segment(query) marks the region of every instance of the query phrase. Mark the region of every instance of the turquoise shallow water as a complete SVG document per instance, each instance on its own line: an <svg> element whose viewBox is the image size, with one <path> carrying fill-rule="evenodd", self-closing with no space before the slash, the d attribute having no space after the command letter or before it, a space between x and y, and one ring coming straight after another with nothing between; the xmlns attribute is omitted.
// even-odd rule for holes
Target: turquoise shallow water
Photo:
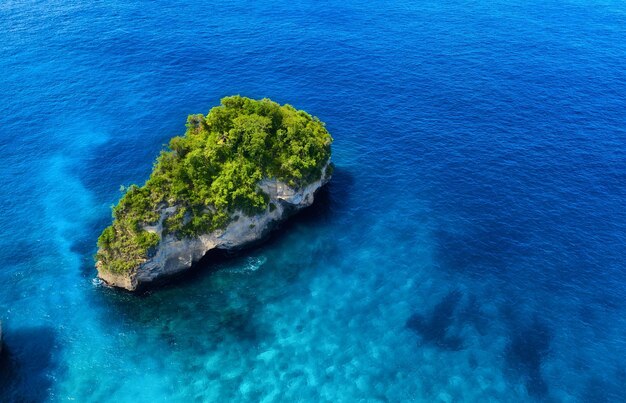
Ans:
<svg viewBox="0 0 626 403"><path fill-rule="evenodd" d="M6 1L0 4L0 193L0 312L5 338L0 367L0 401L443 401L623 401L626 381L626 267L621 256L626 239L626 67L626 6L618 1L538 1L364 2L267 4L263 2L184 3L106 1L88 5L49 0L41 2ZM168 286L136 296L96 286L92 259L98 234L110 221L110 207L119 197L119 185L144 181L162 144L183 131L186 114L207 112L221 97L235 93L290 103L322 118L334 137L335 177L313 207L293 219L263 245L233 257L220 256Z"/></svg>

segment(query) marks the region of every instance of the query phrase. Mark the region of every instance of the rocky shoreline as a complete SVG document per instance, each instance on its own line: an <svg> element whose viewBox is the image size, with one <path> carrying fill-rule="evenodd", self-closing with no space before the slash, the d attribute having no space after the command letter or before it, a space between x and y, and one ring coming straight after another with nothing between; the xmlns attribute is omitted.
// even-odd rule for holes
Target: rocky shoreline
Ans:
<svg viewBox="0 0 626 403"><path fill-rule="evenodd" d="M191 238L179 238L172 234L163 235L163 220L176 211L176 207L169 207L161 212L161 216L158 225L143 228L157 234L162 238L155 250L145 262L127 273L114 273L104 270L100 261L96 263L99 278L107 285L133 291L143 286L188 270L209 251L214 249L233 250L240 249L250 244L260 241L280 223L299 210L309 206L314 202L315 193L330 180L331 174L326 165L322 171L322 178L300 189L295 189L280 181L273 179L264 179L257 184L269 197L268 206L264 212L253 216L248 216L242 213L233 214L233 219L226 228Z"/></svg>

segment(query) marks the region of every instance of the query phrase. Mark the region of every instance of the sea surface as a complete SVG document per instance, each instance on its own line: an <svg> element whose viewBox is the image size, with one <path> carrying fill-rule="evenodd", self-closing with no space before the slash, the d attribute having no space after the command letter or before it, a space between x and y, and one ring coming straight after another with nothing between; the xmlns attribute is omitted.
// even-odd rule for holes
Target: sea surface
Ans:
<svg viewBox="0 0 626 403"><path fill-rule="evenodd" d="M4 0L0 5L0 311L5 344L0 357L0 402L191 402L522 402L626 402L626 2L610 0L291 1L287 2L239 1L212 2ZM170 137L184 133L187 114L205 112L232 93L289 103L321 118L333 136L334 178L313 206L288 222L263 245L233 256L221 256L166 286L137 295L97 286L93 261L98 234L112 221L110 208L120 197L119 186L146 181L155 157Z"/></svg>

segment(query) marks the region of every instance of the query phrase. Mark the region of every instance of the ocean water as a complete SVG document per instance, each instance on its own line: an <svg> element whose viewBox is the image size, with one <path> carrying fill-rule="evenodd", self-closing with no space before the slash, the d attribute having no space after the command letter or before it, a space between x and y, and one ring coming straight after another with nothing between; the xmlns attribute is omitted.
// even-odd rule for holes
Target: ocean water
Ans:
<svg viewBox="0 0 626 403"><path fill-rule="evenodd" d="M129 2L114 0L90 2L4 0L0 7L0 314L5 339L0 361L0 402L77 401L155 402L160 401L499 402L503 401L626 402L626 158L626 3L612 0L506 0L287 2ZM170 285L137 295L94 285L93 255L98 234L110 221L110 206L120 198L119 186L146 180L155 156L172 135L182 134L187 113L205 113L224 96L233 94L269 98L307 110L324 121L335 139L333 155L337 173L313 206L288 222L264 244L234 256L220 256Z"/></svg>

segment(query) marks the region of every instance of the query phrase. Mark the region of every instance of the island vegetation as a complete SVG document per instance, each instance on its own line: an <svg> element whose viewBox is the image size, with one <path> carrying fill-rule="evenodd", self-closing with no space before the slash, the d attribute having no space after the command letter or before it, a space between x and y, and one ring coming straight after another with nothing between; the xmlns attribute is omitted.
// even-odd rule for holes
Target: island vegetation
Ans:
<svg viewBox="0 0 626 403"><path fill-rule="evenodd" d="M113 210L113 222L99 237L97 258L101 269L116 273L123 273L133 269L146 260L160 241L159 234L149 228L162 224L162 235L173 234L180 238L191 237L226 227L239 214L254 215L271 208L268 196L257 185L264 178L275 178L295 188L299 188L319 179L325 169L332 169L328 164L332 139L322 121L287 104L282 106L268 99L256 100L239 96L232 96L221 99L221 105L211 109L207 115L190 115L187 120L187 129L185 135L172 138L168 148L159 155L149 178L143 186L132 185L124 189L124 194ZM160 224L163 211L172 206L174 211Z"/></svg>

